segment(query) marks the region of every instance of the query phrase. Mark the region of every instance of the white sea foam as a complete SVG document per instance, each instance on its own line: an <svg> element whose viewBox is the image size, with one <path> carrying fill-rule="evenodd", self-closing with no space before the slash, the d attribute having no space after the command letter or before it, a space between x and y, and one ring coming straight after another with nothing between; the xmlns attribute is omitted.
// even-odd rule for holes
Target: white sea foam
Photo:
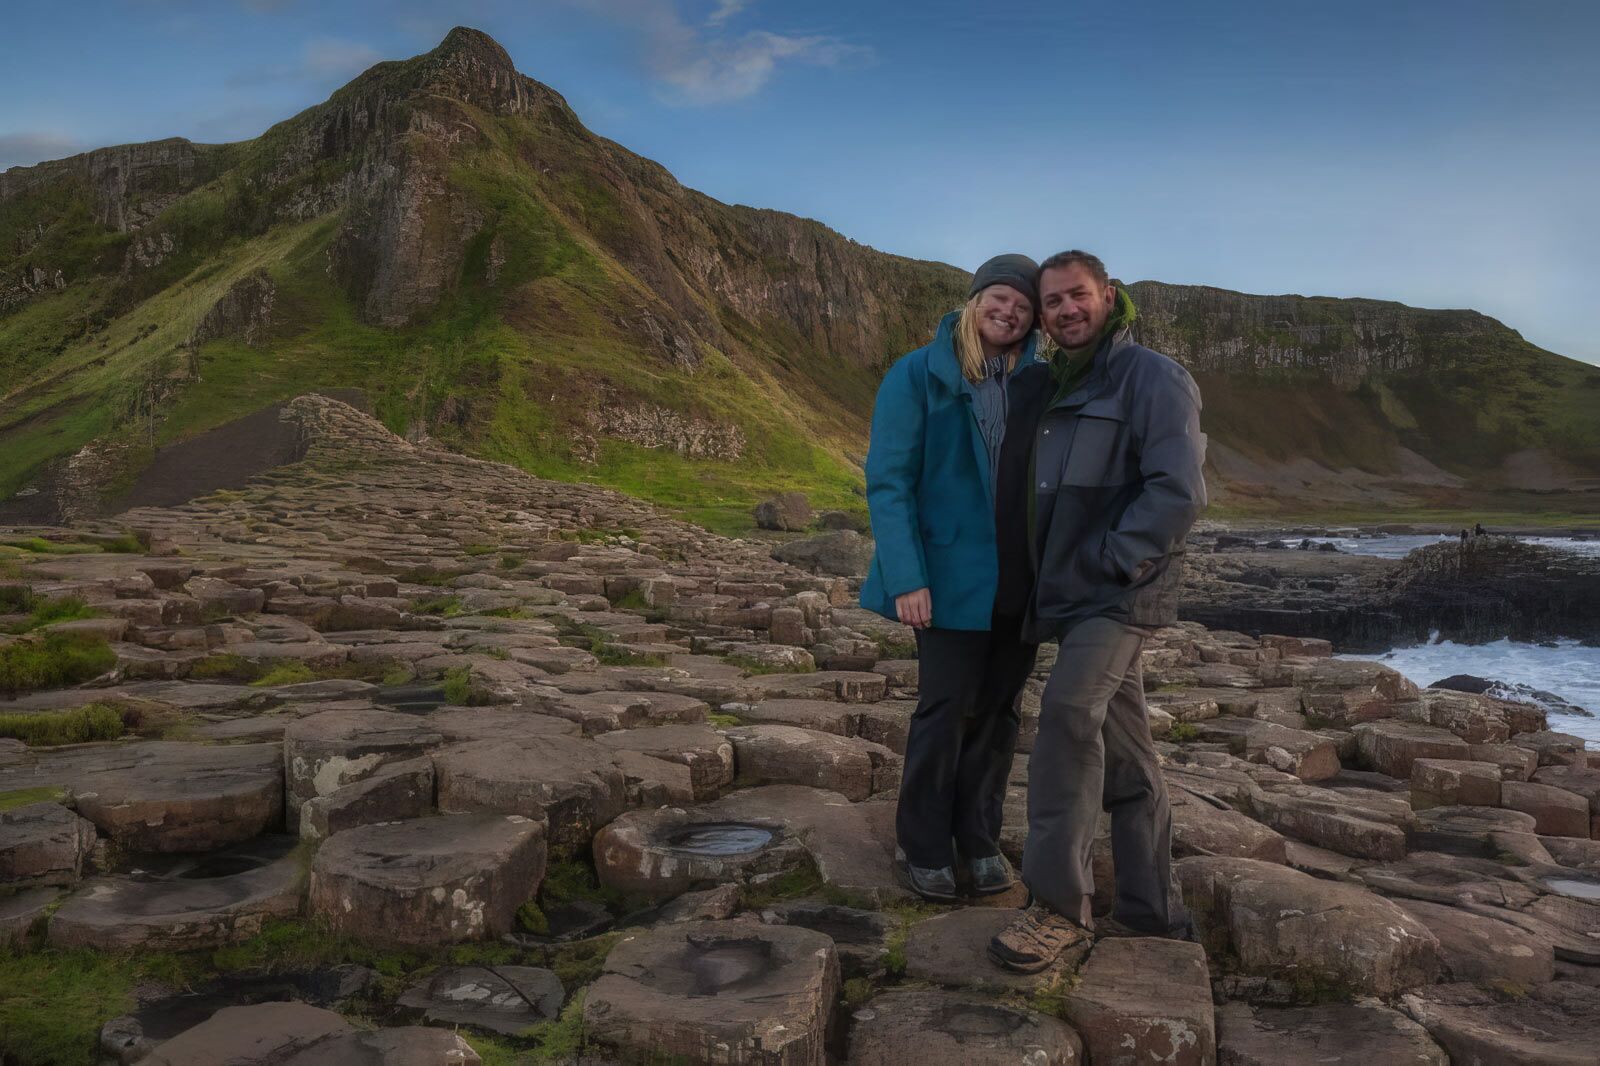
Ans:
<svg viewBox="0 0 1600 1066"><path fill-rule="evenodd" d="M1341 657L1375 659L1389 665L1421 687L1453 675L1465 674L1510 684L1522 684L1554 694L1571 703L1600 715L1600 647L1586 647L1575 641L1561 641L1548 646L1504 640L1475 645L1443 641L1396 649L1382 655L1353 655ZM1550 728L1583 737L1600 748L1600 718L1551 714Z"/></svg>

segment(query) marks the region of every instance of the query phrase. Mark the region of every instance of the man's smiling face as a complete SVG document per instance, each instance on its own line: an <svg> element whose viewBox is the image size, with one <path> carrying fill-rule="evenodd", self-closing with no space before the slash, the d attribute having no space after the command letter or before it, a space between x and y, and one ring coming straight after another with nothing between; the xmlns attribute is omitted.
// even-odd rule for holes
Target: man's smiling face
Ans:
<svg viewBox="0 0 1600 1066"><path fill-rule="evenodd" d="M1070 263L1064 266L1052 267L1043 272L1040 281L1043 326L1054 341L1064 349L1082 349L1097 341L1115 303L1115 287L1108 283L1101 284L1087 267L1080 263Z"/></svg>

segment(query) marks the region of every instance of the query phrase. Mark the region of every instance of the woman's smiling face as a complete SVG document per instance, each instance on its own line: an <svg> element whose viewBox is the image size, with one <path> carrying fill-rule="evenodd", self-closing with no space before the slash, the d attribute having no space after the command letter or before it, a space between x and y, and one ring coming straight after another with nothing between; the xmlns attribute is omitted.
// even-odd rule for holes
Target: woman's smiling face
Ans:
<svg viewBox="0 0 1600 1066"><path fill-rule="evenodd" d="M979 335L986 344L1002 350L1011 348L1024 338L1033 325L1034 309L1029 299L1017 290L1006 284L993 284L984 289L979 295L976 311Z"/></svg>

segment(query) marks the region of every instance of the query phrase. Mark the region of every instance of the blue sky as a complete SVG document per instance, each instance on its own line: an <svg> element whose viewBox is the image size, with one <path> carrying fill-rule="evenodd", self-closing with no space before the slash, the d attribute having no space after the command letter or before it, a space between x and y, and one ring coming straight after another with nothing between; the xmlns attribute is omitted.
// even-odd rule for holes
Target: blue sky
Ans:
<svg viewBox="0 0 1600 1066"><path fill-rule="evenodd" d="M247 138L320 99L374 61L426 52L456 23L496 36L523 72L560 90L590 127L665 165L683 181L720 199L801 213L884 250L972 267L994 252L1092 248L1123 278L1209 284L1253 292L1380 297L1428 307L1477 307L1551 350L1600 363L1600 60L1600 5L1587 0L1403 2L1044 0L1003 4L748 0L340 0L91 0L65 5L14 5L0 47L0 169L100 145L178 135L211 142Z"/></svg>

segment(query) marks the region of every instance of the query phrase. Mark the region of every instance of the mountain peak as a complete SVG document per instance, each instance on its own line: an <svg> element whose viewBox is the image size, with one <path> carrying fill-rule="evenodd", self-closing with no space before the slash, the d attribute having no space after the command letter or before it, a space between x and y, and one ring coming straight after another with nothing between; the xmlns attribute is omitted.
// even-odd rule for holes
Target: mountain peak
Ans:
<svg viewBox="0 0 1600 1066"><path fill-rule="evenodd" d="M506 50L488 34L470 27L456 26L450 30L431 54L436 57L443 58L462 56L468 57L491 66L514 70L514 64Z"/></svg>

